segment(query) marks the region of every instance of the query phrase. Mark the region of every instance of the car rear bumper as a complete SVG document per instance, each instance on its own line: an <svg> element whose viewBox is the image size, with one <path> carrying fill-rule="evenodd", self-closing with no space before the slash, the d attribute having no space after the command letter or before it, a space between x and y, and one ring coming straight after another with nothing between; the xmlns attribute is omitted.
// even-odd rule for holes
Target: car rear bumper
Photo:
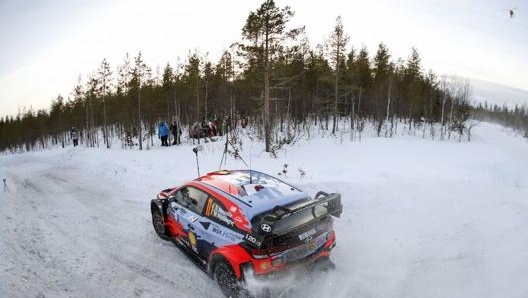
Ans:
<svg viewBox="0 0 528 298"><path fill-rule="evenodd" d="M311 270L318 266L322 260L322 262L329 260L331 251L336 245L336 240L335 233L332 232L322 246L308 255L291 261L269 258L257 260L258 259L253 259L251 263L245 265L243 269L246 276L249 274L253 278L261 280L273 280L280 279L284 276L289 274L294 271L303 270Z"/></svg>

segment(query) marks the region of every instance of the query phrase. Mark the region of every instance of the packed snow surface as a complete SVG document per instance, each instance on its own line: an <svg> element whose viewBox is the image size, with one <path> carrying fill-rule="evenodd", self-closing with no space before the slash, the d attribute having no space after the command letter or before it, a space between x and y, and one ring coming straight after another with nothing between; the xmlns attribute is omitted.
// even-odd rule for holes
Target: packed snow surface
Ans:
<svg viewBox="0 0 528 298"><path fill-rule="evenodd" d="M244 135L240 156L254 169L277 176L287 162L287 172L279 177L314 195L319 190L342 193L344 211L341 218L336 220L337 245L331 257L337 268L330 273L292 278L288 297L443 298L448 297L527 298L528 292L528 141L499 126L483 123L474 128L472 142L443 141L399 136L392 138L365 137L360 141L350 142L348 135L317 137L302 140L279 151L276 159L263 152L263 144ZM149 202L160 190L197 177L197 161L190 142L180 146L162 147L155 143L149 150L95 149L82 147L57 149L42 152L0 156L0 178L6 178L8 190L0 189L0 297L223 297L218 285L170 243L158 238L152 228ZM225 162L220 167L225 141L207 142L198 156L201 173L227 168L246 168L243 162L228 154Z"/></svg>

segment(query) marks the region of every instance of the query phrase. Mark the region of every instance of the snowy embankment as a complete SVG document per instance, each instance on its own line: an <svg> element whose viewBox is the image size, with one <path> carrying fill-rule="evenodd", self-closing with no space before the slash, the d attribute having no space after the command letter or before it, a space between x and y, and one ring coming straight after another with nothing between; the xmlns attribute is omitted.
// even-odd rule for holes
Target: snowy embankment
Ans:
<svg viewBox="0 0 528 298"><path fill-rule="evenodd" d="M528 142L495 125L483 123L474 128L472 143L443 142L411 137L365 138L360 142L343 141L339 138L315 138L286 147L275 160L263 153L262 144L244 139L241 155L253 169L277 175L288 164L285 180L314 195L319 190L342 193L344 208L343 216L334 222L339 242L332 257L337 271L317 278L318 282L298 282L290 297L357 297L396 298L451 297L528 298ZM66 148L43 152L0 156L0 176L7 179L8 192L0 192L0 297L222 297L221 292L213 282L172 244L159 239L152 230L148 202L161 189L197 177L196 159L190 144L165 148L158 147L143 151L111 149ZM225 141L205 143L199 156L201 174L219 169ZM229 156L221 168L245 168L244 163Z"/></svg>

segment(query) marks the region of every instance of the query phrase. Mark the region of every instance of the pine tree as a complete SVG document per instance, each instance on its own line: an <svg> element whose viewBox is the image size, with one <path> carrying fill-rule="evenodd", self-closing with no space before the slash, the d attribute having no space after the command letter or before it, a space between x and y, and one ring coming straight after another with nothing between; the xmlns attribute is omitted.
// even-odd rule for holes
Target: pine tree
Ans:
<svg viewBox="0 0 528 298"><path fill-rule="evenodd" d="M329 41L330 53L331 60L334 65L335 77L334 96L333 119L332 134L335 134L336 130L337 120L339 93L340 66L344 60L344 51L349 39L348 35L344 33L344 31L341 16L338 16L336 20L336 25L332 34Z"/></svg>
<svg viewBox="0 0 528 298"><path fill-rule="evenodd" d="M130 85L136 90L137 94L137 126L139 142L139 149L142 150L143 139L142 128L143 120L141 110L141 96L142 84L150 82L151 76L151 69L147 66L143 60L141 52L134 58L134 67L131 71L131 78Z"/></svg>
<svg viewBox="0 0 528 298"><path fill-rule="evenodd" d="M392 70L392 66L390 60L390 55L386 46L382 43L380 43L376 54L373 61L374 65L374 83L376 103L375 105L377 124L377 134L379 137L384 120L388 118L390 103L390 96L392 84L390 80L390 75ZM387 94L387 105L383 105L385 94ZM388 111L384 113L384 108Z"/></svg>
<svg viewBox="0 0 528 298"><path fill-rule="evenodd" d="M265 149L267 153L271 151L270 86L271 64L274 57L282 49L283 43L285 38L294 38L298 33L298 29L286 31L286 25L294 15L293 11L287 6L282 9L276 6L274 0L267 0L255 11L250 13L242 32L243 38L251 43L248 45L244 45L242 49L250 59L254 59L258 61L262 61L264 65L264 119Z"/></svg>
<svg viewBox="0 0 528 298"><path fill-rule="evenodd" d="M187 64L185 67L185 79L188 86L193 90L196 102L195 115L195 121L201 122L204 118L201 118L200 107L200 91L201 71L201 66L202 62L200 58L199 54L196 50L195 52L189 55Z"/></svg>
<svg viewBox="0 0 528 298"><path fill-rule="evenodd" d="M104 142L107 148L110 148L110 142L108 134L107 120L106 99L110 86L110 80L112 73L110 69L110 66L106 59L103 60L98 71L98 81L100 85L100 93L102 98L103 108L103 136Z"/></svg>

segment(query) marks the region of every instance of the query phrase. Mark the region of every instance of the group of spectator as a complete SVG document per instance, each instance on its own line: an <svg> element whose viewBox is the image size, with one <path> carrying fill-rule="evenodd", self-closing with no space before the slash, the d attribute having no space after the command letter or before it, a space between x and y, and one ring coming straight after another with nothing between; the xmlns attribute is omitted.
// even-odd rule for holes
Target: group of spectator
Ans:
<svg viewBox="0 0 528 298"><path fill-rule="evenodd" d="M189 137L194 139L207 138L211 138L215 136L222 136L230 130L232 125L230 117L227 115L220 120L216 117L211 120L194 123L189 132ZM169 146L169 137L171 133L173 137L172 145L179 145L181 142L181 138L182 132L181 128L175 120L169 127L167 121L160 121L158 128L158 138L161 140L162 146ZM71 127L70 134L74 147L78 145L78 141L79 135L75 127ZM241 127L245 128L248 122L247 117L242 117L240 120Z"/></svg>
<svg viewBox="0 0 528 298"><path fill-rule="evenodd" d="M176 121L174 121L172 125L171 123L170 127L170 129L168 125L165 121L161 121L159 125L158 130L158 136L162 142L162 146L169 146L168 139L169 139L169 135L171 132L173 136L173 140L172 145L179 145L181 140L181 136L182 132Z"/></svg>
<svg viewBox="0 0 528 298"><path fill-rule="evenodd" d="M203 138L211 138L217 136L221 136L227 133L231 128L231 118L227 115L219 120L216 116L211 120L204 121L200 123L201 122L195 122L192 126L189 133L190 138L196 139Z"/></svg>

